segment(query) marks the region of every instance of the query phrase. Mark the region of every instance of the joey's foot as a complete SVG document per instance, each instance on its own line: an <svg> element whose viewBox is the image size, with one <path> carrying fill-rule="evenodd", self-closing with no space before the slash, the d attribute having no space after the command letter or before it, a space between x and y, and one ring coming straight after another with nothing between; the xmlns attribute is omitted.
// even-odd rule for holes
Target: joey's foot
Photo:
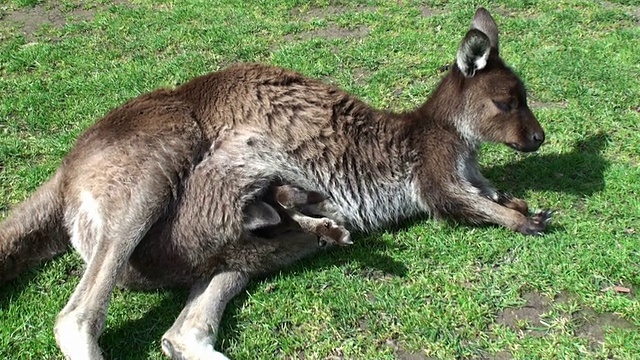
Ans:
<svg viewBox="0 0 640 360"><path fill-rule="evenodd" d="M325 243L336 244L343 246L353 244L350 236L350 232L332 220L328 219L323 219L322 223L316 227L315 232L319 237L319 244L324 245Z"/></svg>
<svg viewBox="0 0 640 360"><path fill-rule="evenodd" d="M518 231L526 235L533 235L537 236L542 235L547 226L552 218L553 212L550 210L543 210L545 211L540 211L528 217L526 222Z"/></svg>
<svg viewBox="0 0 640 360"><path fill-rule="evenodd" d="M310 205L317 204L327 199L323 194L316 191L308 191L289 185L283 185L277 187L275 190L275 199L280 205L286 209L289 209L306 205Z"/></svg>

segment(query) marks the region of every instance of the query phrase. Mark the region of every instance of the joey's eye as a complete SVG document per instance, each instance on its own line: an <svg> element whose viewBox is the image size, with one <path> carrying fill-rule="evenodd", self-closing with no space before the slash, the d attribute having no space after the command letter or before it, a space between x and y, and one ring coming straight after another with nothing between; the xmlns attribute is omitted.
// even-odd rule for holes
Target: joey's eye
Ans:
<svg viewBox="0 0 640 360"><path fill-rule="evenodd" d="M497 101L493 100L494 105L501 111L504 112L508 112L512 110L512 106L510 103L506 102Z"/></svg>

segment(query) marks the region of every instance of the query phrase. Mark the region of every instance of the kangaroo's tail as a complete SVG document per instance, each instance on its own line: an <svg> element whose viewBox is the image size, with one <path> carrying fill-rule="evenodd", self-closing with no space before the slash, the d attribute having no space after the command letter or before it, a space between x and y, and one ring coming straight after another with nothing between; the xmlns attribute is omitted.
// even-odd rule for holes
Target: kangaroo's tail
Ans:
<svg viewBox="0 0 640 360"><path fill-rule="evenodd" d="M4 221L0 222L0 285L16 277L22 272L44 260L51 259L56 255L65 252L69 247L69 237L63 228L63 200L61 191L62 179L61 171L58 171L52 178L43 185L29 198L12 210Z"/></svg>

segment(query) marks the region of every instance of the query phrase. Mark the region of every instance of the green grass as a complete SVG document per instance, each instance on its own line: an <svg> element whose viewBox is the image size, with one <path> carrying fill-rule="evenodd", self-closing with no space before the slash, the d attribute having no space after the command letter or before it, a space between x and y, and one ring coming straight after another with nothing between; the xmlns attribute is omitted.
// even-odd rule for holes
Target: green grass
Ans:
<svg viewBox="0 0 640 360"><path fill-rule="evenodd" d="M424 220L400 228L356 238L356 245L311 258L262 281L256 281L228 307L217 346L234 359L309 358L388 359L418 356L440 358L478 358L507 353L522 359L640 358L640 303L637 298L640 275L640 1L531 1L503 0L489 5L501 29L501 54L526 82L530 99L540 105L534 110L547 133L547 144L536 154L522 155L500 146L485 146L482 159L486 174L496 185L528 200L533 207L557 210L553 226L544 237L530 238L496 227L476 227ZM376 106L404 110L423 102L440 77L438 68L453 61L456 47L468 27L476 1L383 2L363 0L362 5L329 6L329 1L255 1L249 2L192 0L177 2L135 0L130 3L12 0L0 4L0 17L35 6L61 10L70 17L78 8L94 12L90 20L47 25L24 37L18 25L0 21L0 213L24 199L53 172L78 135L110 109L139 94L160 87L174 85L238 61L255 61L285 66L339 85ZM83 265L75 254L66 254L0 289L0 359L59 359L51 326L73 290ZM161 358L159 339L178 314L186 298L186 291L132 292L117 290L114 294L101 344L108 358L129 359ZM497 320L506 308L521 308L528 293L540 293L550 300L559 295L569 300L554 302L540 313L544 324L535 329L525 321L509 327ZM581 335L585 328L575 316L592 308L596 314L615 313L625 325L604 328L600 343ZM354 38L310 37L340 28L368 30ZM618 294L601 290L614 284L629 287L632 294ZM434 15L420 15L428 7Z"/></svg>

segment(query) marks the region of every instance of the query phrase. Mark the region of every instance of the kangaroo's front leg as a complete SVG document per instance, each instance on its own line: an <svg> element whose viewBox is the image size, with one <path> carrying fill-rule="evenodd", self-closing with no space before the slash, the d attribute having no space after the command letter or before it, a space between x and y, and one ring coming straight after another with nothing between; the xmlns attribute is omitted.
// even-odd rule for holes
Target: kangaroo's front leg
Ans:
<svg viewBox="0 0 640 360"><path fill-rule="evenodd" d="M497 190L491 185L490 181L483 176L479 169L479 168L475 155L467 158L463 170L463 177L473 185L481 195L503 206L517 211L526 216L529 216L529 210L527 202L521 199L512 196L502 191Z"/></svg>
<svg viewBox="0 0 640 360"><path fill-rule="evenodd" d="M223 360L228 358L213 348L222 316L228 302L246 287L249 277L246 273L235 271L223 271L215 274L209 281L204 280L197 283L192 287L190 295L186 305L173 325L163 336L162 341L163 352L172 359L180 359L189 360L194 359Z"/></svg>
<svg viewBox="0 0 640 360"><path fill-rule="evenodd" d="M455 211L449 211L450 214L474 223L492 223L497 224L526 235L540 235L543 233L551 219L552 213L549 211L542 211L529 216L525 215L521 212L510 208L485 197L476 194L460 192L449 194L448 203L448 208L457 210Z"/></svg>
<svg viewBox="0 0 640 360"><path fill-rule="evenodd" d="M497 194L497 203L510 209L515 210L526 216L530 215L529 214L529 208L527 202L521 199L512 196L504 192L498 191Z"/></svg>

